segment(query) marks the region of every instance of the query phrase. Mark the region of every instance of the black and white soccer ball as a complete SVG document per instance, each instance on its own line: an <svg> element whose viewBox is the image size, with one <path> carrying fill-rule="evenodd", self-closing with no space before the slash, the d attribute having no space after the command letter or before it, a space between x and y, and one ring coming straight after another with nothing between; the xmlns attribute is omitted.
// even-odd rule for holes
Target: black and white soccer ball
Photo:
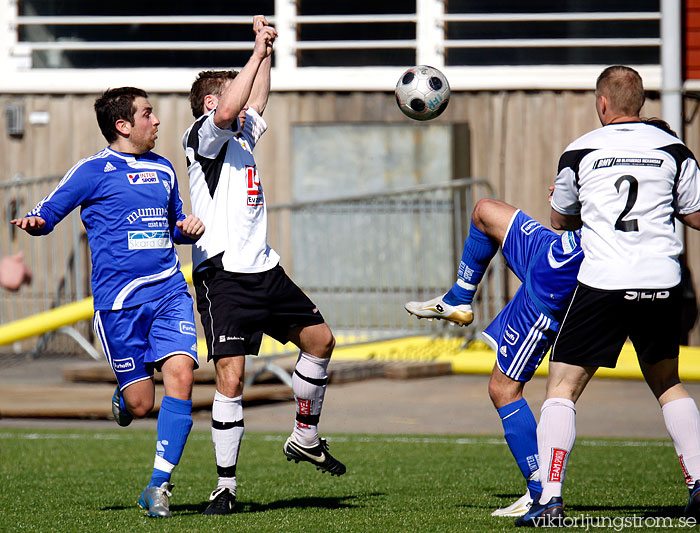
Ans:
<svg viewBox="0 0 700 533"><path fill-rule="evenodd" d="M434 119L444 111L448 104L450 97L450 88L447 78L436 68L424 65L411 67L403 73L396 86L395 93L397 104L402 112L412 119L424 121Z"/></svg>

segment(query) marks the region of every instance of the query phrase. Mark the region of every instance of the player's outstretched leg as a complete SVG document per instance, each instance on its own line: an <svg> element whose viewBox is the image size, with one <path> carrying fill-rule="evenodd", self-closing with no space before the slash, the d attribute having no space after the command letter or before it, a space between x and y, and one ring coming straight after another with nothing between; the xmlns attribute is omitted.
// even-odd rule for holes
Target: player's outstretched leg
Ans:
<svg viewBox="0 0 700 533"><path fill-rule="evenodd" d="M461 326L465 326L471 324L474 317L471 305L467 304L450 305L445 300L446 295L442 295L427 301L410 301L405 304L405 309L410 313L420 318L435 319L442 319Z"/></svg>
<svg viewBox="0 0 700 533"><path fill-rule="evenodd" d="M462 258L458 268L458 278L451 289L443 295L424 302L414 301L405 304L405 309L410 313L420 318L441 319L463 326L470 324L474 318L471 305L478 284L481 280L491 260L498 251L499 243L491 238L478 227L474 221L484 209L478 206L489 204L480 202L475 210L469 233L464 245Z"/></svg>
<svg viewBox="0 0 700 533"><path fill-rule="evenodd" d="M295 369L292 381L296 404L296 415L295 426L292 434L286 441L283 447L283 451L288 461L305 461L315 465L317 469L338 476L343 475L346 471L345 465L330 455L327 440L318 437L318 425L323 401L328 380L327 367L330 359L316 357L301 350Z"/></svg>
<svg viewBox="0 0 700 533"><path fill-rule="evenodd" d="M138 501L138 505L142 508L147 510L148 516L166 518L172 517L169 507L169 499L172 495L173 484L165 482L160 486L147 487L142 493Z"/></svg>
<svg viewBox="0 0 700 533"><path fill-rule="evenodd" d="M124 427L129 425L132 421L133 417L126 407L119 385L117 385L112 400L112 411L114 419L118 425Z"/></svg>

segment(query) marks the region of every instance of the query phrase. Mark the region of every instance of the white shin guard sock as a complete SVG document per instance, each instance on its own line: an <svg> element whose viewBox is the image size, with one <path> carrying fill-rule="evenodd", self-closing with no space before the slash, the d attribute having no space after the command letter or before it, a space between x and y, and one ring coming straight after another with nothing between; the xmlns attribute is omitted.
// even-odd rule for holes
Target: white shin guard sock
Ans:
<svg viewBox="0 0 700 533"><path fill-rule="evenodd" d="M662 408L662 412L667 430L672 440L682 468L687 486L691 488L700 477L700 413L695 402L692 398L688 397L667 402Z"/></svg>
<svg viewBox="0 0 700 533"><path fill-rule="evenodd" d="M575 441L576 432L575 425L575 407L573 401L563 398L549 398L542 404L541 415L537 430L537 435L540 464L540 479L543 491L539 503L547 503L554 497L561 496L567 462Z"/></svg>
<svg viewBox="0 0 700 533"><path fill-rule="evenodd" d="M236 489L236 465L244 430L242 402L242 396L230 398L216 391L212 408L212 440L214 445L218 477L218 487L228 487L235 495Z"/></svg>
<svg viewBox="0 0 700 533"><path fill-rule="evenodd" d="M296 418L293 433L296 441L305 446L316 446L319 442L317 429L328 379L327 368L330 358L319 358L302 351L299 356L292 379L293 388L296 404Z"/></svg>

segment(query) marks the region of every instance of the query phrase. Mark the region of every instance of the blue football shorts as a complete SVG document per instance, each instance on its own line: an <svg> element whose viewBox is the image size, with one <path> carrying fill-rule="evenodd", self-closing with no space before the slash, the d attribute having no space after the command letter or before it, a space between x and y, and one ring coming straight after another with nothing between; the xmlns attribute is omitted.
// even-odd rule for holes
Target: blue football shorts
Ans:
<svg viewBox="0 0 700 533"><path fill-rule="evenodd" d="M193 299L187 291L169 294L157 300L121 310L99 310L95 312L93 326L102 346L107 359L114 372L121 390L133 383L151 378L166 358L176 354L190 355L198 368L196 327L194 322Z"/></svg>
<svg viewBox="0 0 700 533"><path fill-rule="evenodd" d="M540 312L530 297L525 286L521 285L515 295L482 333L496 351L498 368L507 376L516 381L525 382L530 380L552 344L559 324L550 317ZM525 280L529 266L540 250L547 247L558 235L519 210L513 217L502 246L503 254L510 268L521 281Z"/></svg>

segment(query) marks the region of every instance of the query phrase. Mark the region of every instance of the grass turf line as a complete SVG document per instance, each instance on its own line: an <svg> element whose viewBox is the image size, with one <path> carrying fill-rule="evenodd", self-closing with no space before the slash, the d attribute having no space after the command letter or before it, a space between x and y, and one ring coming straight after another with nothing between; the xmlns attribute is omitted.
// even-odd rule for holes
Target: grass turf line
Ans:
<svg viewBox="0 0 700 533"><path fill-rule="evenodd" d="M173 480L175 487L171 501L172 519L148 519L135 503L149 478L154 456L154 431L127 428L103 431L0 429L0 531L37 532L176 532L183 531L232 532L355 532L512 531L512 519L490 517L491 510L509 504L524 493L525 485L501 437L338 435L329 437L330 452L347 464L349 473L339 478L319 473L311 464L287 462L281 451L286 435L249 432L244 439L238 467L239 498L234 516L208 517L200 515L217 480L209 432L193 431ZM589 441L581 439L572 454L565 493L568 515L672 517L676 522L688 497L671 443L662 441L604 440Z"/></svg>

